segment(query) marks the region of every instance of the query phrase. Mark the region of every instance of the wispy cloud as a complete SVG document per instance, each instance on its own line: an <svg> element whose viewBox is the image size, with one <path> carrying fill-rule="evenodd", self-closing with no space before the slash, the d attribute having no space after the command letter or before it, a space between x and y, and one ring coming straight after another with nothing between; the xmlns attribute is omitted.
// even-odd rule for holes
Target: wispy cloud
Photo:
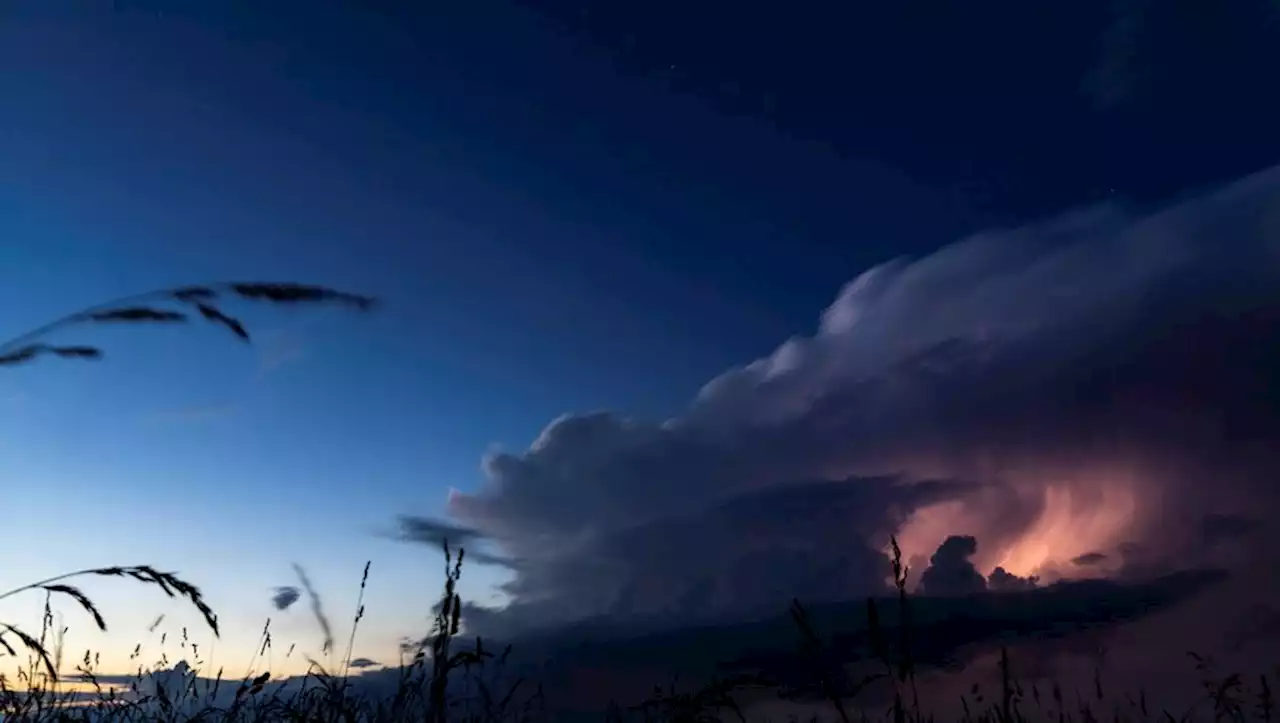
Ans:
<svg viewBox="0 0 1280 723"><path fill-rule="evenodd" d="M255 378L260 380L289 365L299 362L307 357L308 350L303 333L296 331L277 331L263 335Z"/></svg>
<svg viewBox="0 0 1280 723"><path fill-rule="evenodd" d="M306 358L309 353L304 334L296 330L277 330L263 332L256 341L257 363L246 394L252 393L254 385L265 383L269 378L283 369ZM244 401L234 400L220 403L198 404L158 410L149 415L150 420L172 424L184 424L203 423L232 416L242 408Z"/></svg>
<svg viewBox="0 0 1280 723"><path fill-rule="evenodd" d="M152 413L149 418L154 421L165 423L180 424L208 422L225 418L234 414L238 410L238 405L234 403L225 403L221 404L197 405L160 410Z"/></svg>

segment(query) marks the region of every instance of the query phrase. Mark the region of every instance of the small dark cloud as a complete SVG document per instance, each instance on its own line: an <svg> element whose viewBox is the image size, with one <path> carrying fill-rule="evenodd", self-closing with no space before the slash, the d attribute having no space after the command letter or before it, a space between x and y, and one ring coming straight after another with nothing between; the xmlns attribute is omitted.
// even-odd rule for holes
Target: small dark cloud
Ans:
<svg viewBox="0 0 1280 723"><path fill-rule="evenodd" d="M417 543L440 549L447 542L453 550L464 549L466 561L471 563L495 565L514 568L518 566L517 561L485 551L484 547L487 543L485 536L473 529L433 519L409 515L401 515L397 521L397 531L391 536L403 542Z"/></svg>
<svg viewBox="0 0 1280 723"><path fill-rule="evenodd" d="M273 606L278 610L286 610L299 600L300 596L300 589L290 586L283 586L275 589L272 599Z"/></svg>
<svg viewBox="0 0 1280 723"><path fill-rule="evenodd" d="M952 535L944 541L930 559L930 564L921 575L920 590L923 594L934 596L959 595L973 594L985 591L987 586L986 580L973 564L970 558L977 552L977 541L973 536Z"/></svg>
<svg viewBox="0 0 1280 723"><path fill-rule="evenodd" d="M398 519L397 531L395 536L403 541L420 543L439 548L446 540L453 546L467 545L484 539L484 535L474 529L438 520L402 514Z"/></svg>
<svg viewBox="0 0 1280 723"><path fill-rule="evenodd" d="M351 660L349 664L351 668L364 669L376 667L381 667L381 664L369 658L360 657Z"/></svg>
<svg viewBox="0 0 1280 723"><path fill-rule="evenodd" d="M1100 564L1108 560L1108 556L1104 553L1100 552L1090 552L1072 558L1071 563L1076 566L1082 567L1095 566Z"/></svg>

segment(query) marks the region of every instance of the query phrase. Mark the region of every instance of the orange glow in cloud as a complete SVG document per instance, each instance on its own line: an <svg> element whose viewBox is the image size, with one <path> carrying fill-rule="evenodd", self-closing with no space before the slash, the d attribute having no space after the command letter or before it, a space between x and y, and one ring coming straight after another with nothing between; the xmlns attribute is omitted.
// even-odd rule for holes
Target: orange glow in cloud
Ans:
<svg viewBox="0 0 1280 723"><path fill-rule="evenodd" d="M992 568L999 566L1018 576L1044 573L1049 565L1066 567L1068 577L1072 558L1089 553L1110 550L1120 543L1130 529L1137 511L1136 498L1130 486L1118 485L1102 485L1082 498L1068 486L1049 486L1044 489L1044 507L1036 522L1013 543L1004 547Z"/></svg>
<svg viewBox="0 0 1280 723"><path fill-rule="evenodd" d="M928 558L949 535L974 535L978 541L978 551L972 562L986 576L997 566L1017 576L1040 575L1047 579L1078 576L1095 571L1074 567L1070 560L1086 553L1111 551L1134 533L1139 512L1136 488L1132 475L1113 473L1089 478L1086 483L1023 484L1014 487L1019 497L1039 507L1039 513L1024 529L1007 538L1009 522L1000 518L999 506L984 504L982 499L946 502L918 510L906 522L897 535L907 561L914 557ZM923 569L916 569L912 577L917 580Z"/></svg>

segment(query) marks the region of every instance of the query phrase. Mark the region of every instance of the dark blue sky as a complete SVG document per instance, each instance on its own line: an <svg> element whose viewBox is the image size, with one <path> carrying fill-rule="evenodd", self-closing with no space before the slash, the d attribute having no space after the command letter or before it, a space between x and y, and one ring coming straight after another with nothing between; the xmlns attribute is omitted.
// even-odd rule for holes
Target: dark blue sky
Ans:
<svg viewBox="0 0 1280 723"><path fill-rule="evenodd" d="M869 266L901 254L922 254L968 234L1108 199L1145 207L1265 167L1280 157L1280 106L1266 84L1280 65L1275 19L1261 3L1126 2L1028 3L808 3L782 11L711 3L533 3L117 2L11 4L0 23L0 299L14 333L79 305L146 288L218 278L297 279L382 296L387 307L369 318L260 310L247 317L265 336L256 357L212 333L119 333L103 340L113 359L89 370L58 365L8 372L4 474L42 503L71 505L70 523L90 526L107 503L139 522L166 511L206 528L236 516L262 530L226 539L230 555L278 545L255 574L237 580L247 620L291 559L323 567L321 581L338 586L371 554L368 530L400 511L437 513L448 486L473 487L480 457L491 443L521 449L559 413L605 408L656 420L675 414L708 378L810 330L841 285ZM139 556L164 544L140 531L99 551ZM188 563L192 550L168 549L173 566L217 576L218 556ZM48 565L80 566L74 538Z"/></svg>

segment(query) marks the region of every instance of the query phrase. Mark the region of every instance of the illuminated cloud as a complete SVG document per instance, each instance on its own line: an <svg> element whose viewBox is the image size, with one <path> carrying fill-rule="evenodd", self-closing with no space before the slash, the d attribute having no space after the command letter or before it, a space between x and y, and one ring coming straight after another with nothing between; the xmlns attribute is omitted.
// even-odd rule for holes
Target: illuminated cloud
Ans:
<svg viewBox="0 0 1280 723"><path fill-rule="evenodd" d="M978 544L962 561L965 584L1009 585L1034 573L1047 581L1084 574L1144 574L1227 559L1205 540L1246 540L1246 519L1275 513L1280 354L1280 170L1271 170L1189 202L1140 217L1103 207L1071 213L1043 224L979 234L916 260L898 259L865 272L846 286L823 314L816 333L787 340L772 354L713 378L681 414L660 424L603 412L559 417L524 453L492 455L484 463L485 481L476 492L452 492L447 505L453 529L497 546L516 574L506 590L513 603L503 612L473 610L469 620L515 627L604 615L619 620L686 619L782 604L794 594L856 596L884 589L887 535L898 532L908 561L933 554L954 535L972 535ZM1093 552L1108 556L1087 570L1071 561Z"/></svg>

